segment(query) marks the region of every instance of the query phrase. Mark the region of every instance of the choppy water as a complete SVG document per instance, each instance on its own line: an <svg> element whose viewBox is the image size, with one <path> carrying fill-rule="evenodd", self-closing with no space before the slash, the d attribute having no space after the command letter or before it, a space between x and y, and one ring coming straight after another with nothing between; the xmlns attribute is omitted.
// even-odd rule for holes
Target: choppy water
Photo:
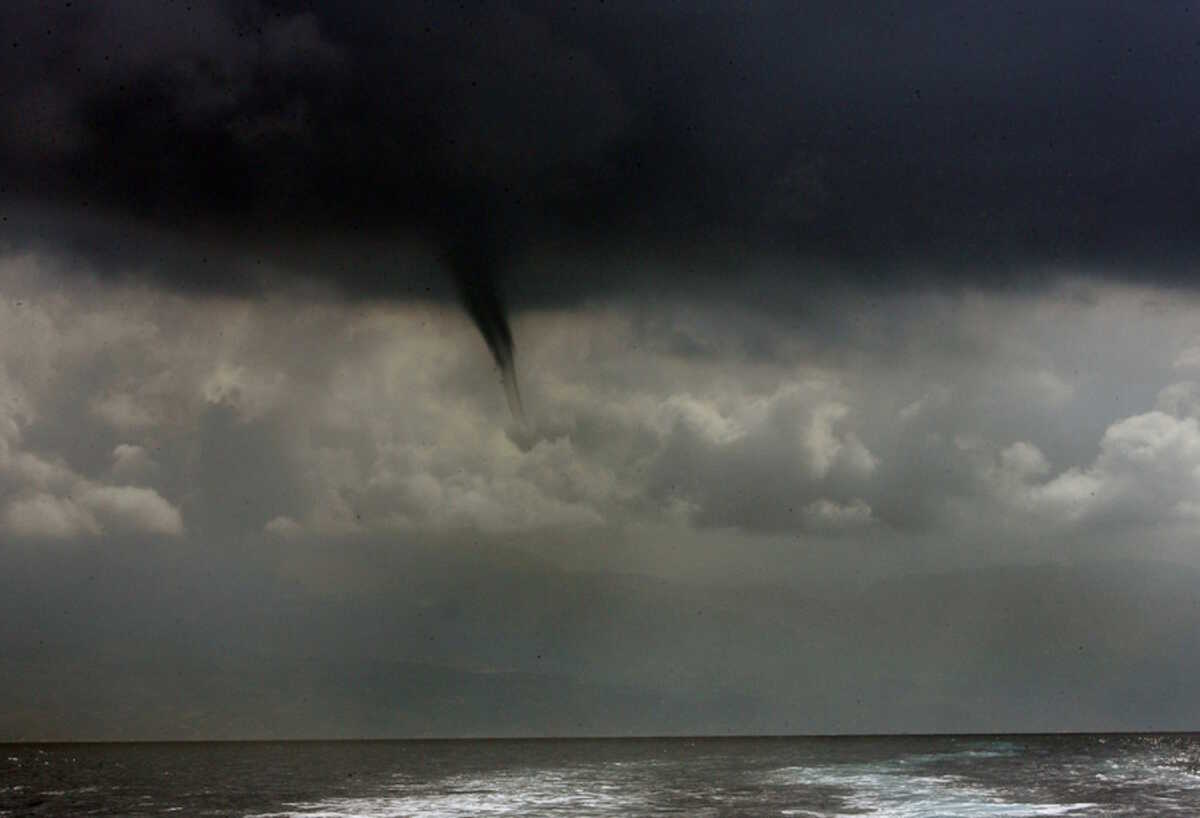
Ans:
<svg viewBox="0 0 1200 818"><path fill-rule="evenodd" d="M892 818L972 818L979 816L1200 816L1200 736L1135 736L592 740L72 745L0 745L0 815L149 815L310 816L748 816L888 816Z"/></svg>

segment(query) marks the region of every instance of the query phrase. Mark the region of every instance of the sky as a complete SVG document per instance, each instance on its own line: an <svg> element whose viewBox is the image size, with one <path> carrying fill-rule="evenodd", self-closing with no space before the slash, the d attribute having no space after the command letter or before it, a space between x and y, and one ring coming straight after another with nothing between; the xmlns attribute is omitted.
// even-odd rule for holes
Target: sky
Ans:
<svg viewBox="0 0 1200 818"><path fill-rule="evenodd" d="M911 732L1195 729L1200 607L1200 229L1195 133L1200 132L1200 20L1190 4L1011 3L1007 4L659 3L308 4L231 1L44 5L20 0L0 15L0 561L0 740Z"/></svg>

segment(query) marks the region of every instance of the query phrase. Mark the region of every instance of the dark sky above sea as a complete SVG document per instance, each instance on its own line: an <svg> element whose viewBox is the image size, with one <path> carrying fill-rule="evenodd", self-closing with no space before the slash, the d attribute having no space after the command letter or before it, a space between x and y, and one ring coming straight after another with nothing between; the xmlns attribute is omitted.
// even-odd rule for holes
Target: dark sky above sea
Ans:
<svg viewBox="0 0 1200 818"><path fill-rule="evenodd" d="M1200 11L1191 3L649 3L113 2L101 4L13 1L0 9L0 657L0 738L164 737L1195 728L1200 542Z"/></svg>

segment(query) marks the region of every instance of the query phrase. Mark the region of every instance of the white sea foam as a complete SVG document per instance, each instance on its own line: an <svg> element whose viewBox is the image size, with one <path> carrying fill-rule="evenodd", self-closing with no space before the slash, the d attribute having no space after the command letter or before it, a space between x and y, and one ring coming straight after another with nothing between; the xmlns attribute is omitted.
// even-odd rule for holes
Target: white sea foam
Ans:
<svg viewBox="0 0 1200 818"><path fill-rule="evenodd" d="M402 769L362 790L282 804L253 818L459 818L465 816L615 816L682 815L698 818L745 812L802 818L847 818L861 815L882 818L1037 818L1094 815L1193 815L1200 791L1200 777L1189 771L1191 749L1162 748L1113 758L1089 756L1075 749L1051 755L998 745L968 745L942 752L900 754L869 762L863 756L838 762L826 755L775 756L769 766L725 766L722 754L692 754L678 759L638 758L545 767L501 767L433 778Z"/></svg>
<svg viewBox="0 0 1200 818"><path fill-rule="evenodd" d="M1089 803L1039 803L1010 801L994 790L970 783L959 777L950 775L930 776L912 775L894 762L875 764L828 765L784 768L772 772L769 777L773 782L812 787L829 787L844 792L844 812L830 814L829 818L864 815L885 815L891 818L1023 818L1071 815L1096 805Z"/></svg>
<svg viewBox="0 0 1200 818"><path fill-rule="evenodd" d="M419 815L423 818L461 818L465 816L511 816L549 813L579 816L605 816L625 814L642 802L617 785L586 779L557 770L543 770L534 772L497 774L484 777L453 777L442 781L436 786L413 792L402 786L393 794L361 798L336 798L318 802L291 804L289 811L257 814L248 818L396 818Z"/></svg>

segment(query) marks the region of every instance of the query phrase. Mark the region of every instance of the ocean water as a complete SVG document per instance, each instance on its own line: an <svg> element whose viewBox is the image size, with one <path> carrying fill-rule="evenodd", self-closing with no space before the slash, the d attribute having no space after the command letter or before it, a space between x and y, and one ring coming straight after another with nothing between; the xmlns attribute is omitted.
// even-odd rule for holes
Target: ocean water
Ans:
<svg viewBox="0 0 1200 818"><path fill-rule="evenodd" d="M254 816L261 818L372 816L888 816L892 818L965 818L1009 816L1200 816L1200 735L1109 736L541 740L144 744L0 745L0 815L83 816Z"/></svg>

